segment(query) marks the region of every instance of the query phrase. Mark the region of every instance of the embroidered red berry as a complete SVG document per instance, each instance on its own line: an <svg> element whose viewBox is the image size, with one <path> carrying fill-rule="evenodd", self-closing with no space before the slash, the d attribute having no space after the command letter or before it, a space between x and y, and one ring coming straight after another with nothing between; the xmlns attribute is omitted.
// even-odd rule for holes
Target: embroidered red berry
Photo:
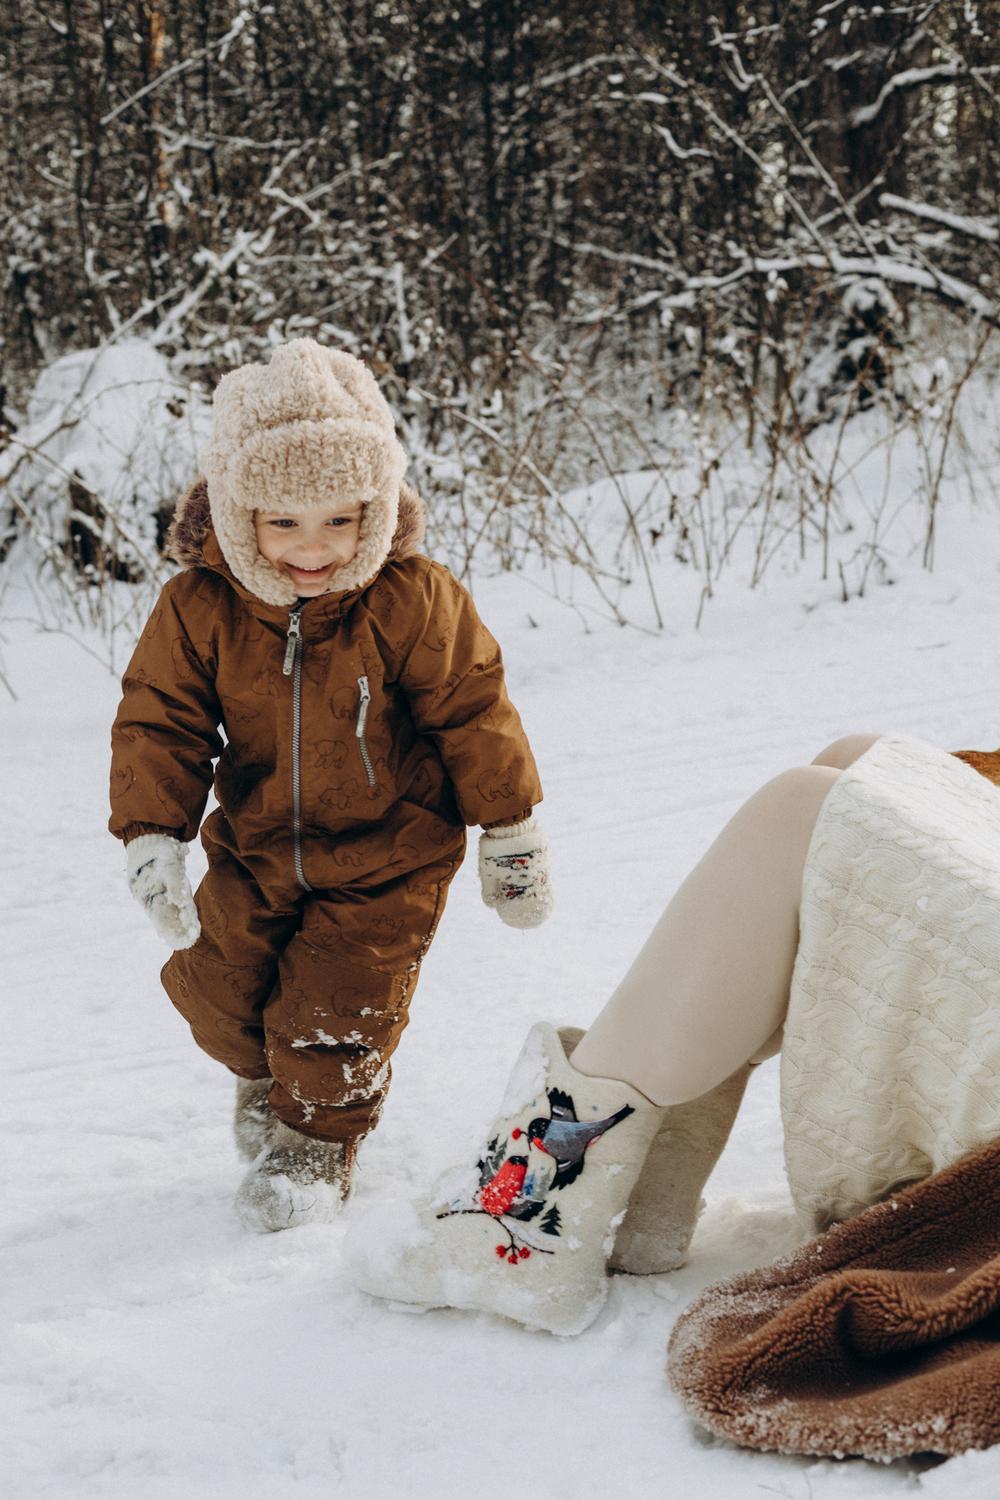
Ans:
<svg viewBox="0 0 1000 1500"><path fill-rule="evenodd" d="M495 1248L495 1253L501 1257L506 1257L507 1253L507 1246L498 1243Z"/></svg>
<svg viewBox="0 0 1000 1500"><path fill-rule="evenodd" d="M519 1251L519 1257L522 1259L526 1259L530 1257L531 1251L526 1247L522 1247Z"/></svg>
<svg viewBox="0 0 1000 1500"><path fill-rule="evenodd" d="M515 1127L511 1132L511 1139L516 1140L520 1139L524 1132L519 1127Z"/></svg>

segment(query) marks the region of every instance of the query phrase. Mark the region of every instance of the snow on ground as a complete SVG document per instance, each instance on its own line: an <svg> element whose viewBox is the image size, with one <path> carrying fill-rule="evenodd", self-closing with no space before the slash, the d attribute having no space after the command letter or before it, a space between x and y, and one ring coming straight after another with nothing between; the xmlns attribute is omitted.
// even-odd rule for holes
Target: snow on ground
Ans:
<svg viewBox="0 0 1000 1500"><path fill-rule="evenodd" d="M674 1317L708 1282L786 1251L797 1239L781 1165L776 1062L758 1071L732 1141L713 1178L689 1267L666 1277L613 1281L607 1307L591 1330L569 1342L464 1313L406 1313L371 1301L348 1286L339 1261L340 1225L255 1238L240 1228L230 1202L241 1171L230 1136L231 1079L194 1046L157 984L164 951L123 884L121 850L105 832L107 739L118 683L72 639L14 618L32 608L6 596L5 669L20 700L0 705L7 836L2 851L6 1018L4 1227L0 1233L0 1294L9 1332L0 1346L5 1411L4 1495L143 1500L389 1500L399 1495L483 1499L737 1497L995 1496L1000 1488L1000 1450L940 1463L815 1462L744 1452L696 1430L664 1383L664 1345ZM541 765L559 908L537 932L511 932L480 904L472 861L462 870L420 984L382 1125L366 1145L348 1218L382 1194L415 1191L466 1147L491 1114L526 1029L537 1016L587 1024L624 970L673 888L728 816L759 783L850 729L900 728L951 747L996 745L1000 515L957 509L943 517L935 574L910 567L898 582L843 605L833 585L783 578L752 594L732 580L695 630L664 584L669 630L657 636L594 621L591 630L524 580L507 576L477 586L478 604L504 645L511 684Z"/></svg>

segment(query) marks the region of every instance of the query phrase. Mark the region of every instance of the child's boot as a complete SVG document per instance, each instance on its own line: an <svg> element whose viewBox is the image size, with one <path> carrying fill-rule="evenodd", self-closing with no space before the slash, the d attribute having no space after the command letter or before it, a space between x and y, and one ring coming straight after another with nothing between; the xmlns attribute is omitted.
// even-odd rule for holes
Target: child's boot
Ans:
<svg viewBox="0 0 1000 1500"><path fill-rule="evenodd" d="M356 1147L354 1143L332 1142L306 1136L275 1118L268 1146L242 1182L236 1196L237 1212L246 1227L260 1232L277 1231L310 1223L328 1223L337 1216L347 1195Z"/></svg>
<svg viewBox="0 0 1000 1500"><path fill-rule="evenodd" d="M688 1247L704 1203L701 1192L728 1138L745 1091L751 1067L746 1063L726 1080L696 1100L662 1109L660 1130L655 1135L633 1191L608 1265L611 1270L634 1274L653 1274L677 1269L685 1263Z"/></svg>
<svg viewBox="0 0 1000 1500"><path fill-rule="evenodd" d="M533 1027L512 1074L499 1117L477 1164L448 1173L433 1194L416 1205L387 1203L376 1207L349 1232L345 1249L358 1286L378 1296L425 1306L448 1306L496 1312L531 1327L562 1334L578 1333L596 1317L607 1294L606 1264L614 1238L662 1112L626 1083L584 1075L571 1066L558 1032L546 1023Z"/></svg>
<svg viewBox="0 0 1000 1500"><path fill-rule="evenodd" d="M233 1126L235 1140L239 1153L248 1161L252 1161L270 1144L276 1122L276 1118L269 1107L268 1096L273 1081L269 1076L259 1079L236 1078L236 1100Z"/></svg>

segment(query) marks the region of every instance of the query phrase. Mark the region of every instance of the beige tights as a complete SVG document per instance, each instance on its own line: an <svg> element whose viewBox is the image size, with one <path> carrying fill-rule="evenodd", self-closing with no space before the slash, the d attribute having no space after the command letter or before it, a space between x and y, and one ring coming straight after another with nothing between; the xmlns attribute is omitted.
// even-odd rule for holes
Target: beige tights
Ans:
<svg viewBox="0 0 1000 1500"><path fill-rule="evenodd" d="M759 1061L779 1050L798 938L799 901L806 853L821 804L839 773L873 743L875 735L854 735L829 745L812 765L787 771L760 789L737 812L674 895L627 974L572 1054L573 1065L584 1074L625 1080L660 1106L681 1104L707 1093L748 1061Z"/></svg>

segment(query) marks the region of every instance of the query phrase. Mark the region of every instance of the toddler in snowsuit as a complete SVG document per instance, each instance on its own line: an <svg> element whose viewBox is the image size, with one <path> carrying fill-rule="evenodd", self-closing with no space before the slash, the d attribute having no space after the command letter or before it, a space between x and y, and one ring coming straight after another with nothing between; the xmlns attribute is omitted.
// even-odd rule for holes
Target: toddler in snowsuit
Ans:
<svg viewBox="0 0 1000 1500"><path fill-rule="evenodd" d="M446 569L421 554L423 506L402 479L405 463L388 407L368 369L352 356L300 338L274 350L269 365L246 365L223 377L215 393L213 430L199 479L178 506L167 548L185 568L162 591L123 678L124 694L112 733L111 831L125 841L129 884L175 952L162 971L162 983L201 1047L237 1075L236 1143L253 1164L237 1195L241 1215L250 1226L269 1230L333 1216L346 1193L357 1144L378 1120L417 975L465 848L465 825L481 823L480 868L484 898L511 926L536 926L550 910L546 843L531 814L542 795L531 750L505 689L500 652L465 591ZM185 847L199 829L213 775L218 804L200 831L210 867L194 898L184 872Z"/></svg>

